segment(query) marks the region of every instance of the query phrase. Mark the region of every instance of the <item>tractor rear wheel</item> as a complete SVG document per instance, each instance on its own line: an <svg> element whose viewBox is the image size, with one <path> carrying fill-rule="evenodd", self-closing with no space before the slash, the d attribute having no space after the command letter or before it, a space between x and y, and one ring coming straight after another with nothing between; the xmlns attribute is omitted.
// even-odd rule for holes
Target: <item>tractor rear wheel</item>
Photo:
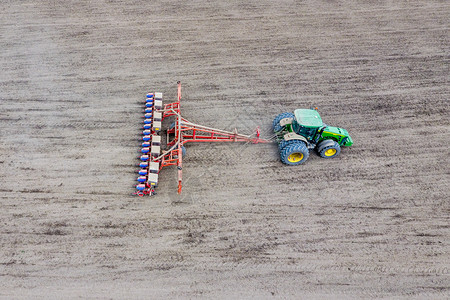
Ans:
<svg viewBox="0 0 450 300"><path fill-rule="evenodd" d="M323 158L333 158L339 155L341 150L340 145L335 141L325 140L327 141L321 142L318 146L318 151L319 155ZM323 142L327 142L326 144Z"/></svg>
<svg viewBox="0 0 450 300"><path fill-rule="evenodd" d="M281 130L284 127L279 124L282 119L287 118L292 118L294 119L295 117L293 113L285 112L286 113L282 113L275 117L275 118L273 121L273 128L274 132L277 132Z"/></svg>
<svg viewBox="0 0 450 300"><path fill-rule="evenodd" d="M286 146L280 151L281 161L286 164L289 165L298 165L303 163L308 159L309 155L309 151L305 143L300 141L295 142L297 143L293 143Z"/></svg>
<svg viewBox="0 0 450 300"><path fill-rule="evenodd" d="M278 147L280 152L287 146L292 144L297 143L300 141L298 140L291 140L285 141L287 140L283 140L279 143Z"/></svg>

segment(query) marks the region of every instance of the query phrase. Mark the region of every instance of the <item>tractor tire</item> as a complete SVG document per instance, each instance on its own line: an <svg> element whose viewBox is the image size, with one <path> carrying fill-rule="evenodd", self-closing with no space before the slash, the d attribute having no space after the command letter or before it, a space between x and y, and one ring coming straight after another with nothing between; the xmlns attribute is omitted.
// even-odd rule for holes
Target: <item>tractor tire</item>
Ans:
<svg viewBox="0 0 450 300"><path fill-rule="evenodd" d="M336 141L332 140L325 140L320 143L317 148L318 154L323 158L330 159L328 158L333 158L339 155L341 150L340 146Z"/></svg>
<svg viewBox="0 0 450 300"><path fill-rule="evenodd" d="M278 132L279 131L284 127L279 124L279 123L282 119L287 118L292 118L294 119L295 117L293 113L286 112L278 115L273 121L273 128L274 132Z"/></svg>
<svg viewBox="0 0 450 300"><path fill-rule="evenodd" d="M285 164L294 166L299 165L303 163L308 159L309 155L309 151L305 143L300 141L296 141L298 142L285 146L280 152L281 160Z"/></svg>
<svg viewBox="0 0 450 300"><path fill-rule="evenodd" d="M282 150L287 146L292 144L297 143L300 141L298 140L291 140L285 141L287 140L282 140L278 145L278 147L280 152L280 154Z"/></svg>

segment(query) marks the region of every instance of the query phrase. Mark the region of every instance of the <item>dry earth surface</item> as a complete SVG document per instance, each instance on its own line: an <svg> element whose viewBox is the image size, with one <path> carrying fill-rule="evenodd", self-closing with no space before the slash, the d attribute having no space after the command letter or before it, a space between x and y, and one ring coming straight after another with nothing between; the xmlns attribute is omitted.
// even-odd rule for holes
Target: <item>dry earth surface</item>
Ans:
<svg viewBox="0 0 450 300"><path fill-rule="evenodd" d="M450 5L448 1L198 1L1 1L0 146L0 299L94 298L99 299L162 298L301 298L305 299L346 298L441 299L450 298L449 159L449 31ZM316 104L326 124L347 128L356 143L334 160L323 160L313 153L306 164L289 168L280 163L276 145L188 144L184 167L185 184L182 196L176 194L176 169L163 169L157 197L133 197L144 96L149 91L162 91L168 101L176 97L176 80L184 82L182 109L185 118L210 126L250 133L258 124L269 136L273 117L279 113Z"/></svg>

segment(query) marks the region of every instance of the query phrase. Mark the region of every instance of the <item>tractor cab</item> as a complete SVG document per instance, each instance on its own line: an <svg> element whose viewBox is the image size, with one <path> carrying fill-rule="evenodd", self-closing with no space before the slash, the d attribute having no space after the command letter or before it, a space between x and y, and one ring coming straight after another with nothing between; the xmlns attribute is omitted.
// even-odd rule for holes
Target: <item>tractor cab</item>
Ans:
<svg viewBox="0 0 450 300"><path fill-rule="evenodd" d="M307 138L309 141L314 139L317 133L318 129L324 126L324 124L317 110L309 109L295 109L294 114L295 118L292 123L292 128L294 132Z"/></svg>

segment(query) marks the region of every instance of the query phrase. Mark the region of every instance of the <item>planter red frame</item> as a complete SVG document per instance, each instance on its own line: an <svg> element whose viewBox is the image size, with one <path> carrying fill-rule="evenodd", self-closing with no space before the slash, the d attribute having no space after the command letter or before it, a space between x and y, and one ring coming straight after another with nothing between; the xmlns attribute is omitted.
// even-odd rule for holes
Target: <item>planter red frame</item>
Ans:
<svg viewBox="0 0 450 300"><path fill-rule="evenodd" d="M272 141L260 138L260 131L257 127L254 135L247 135L239 134L236 129L232 132L221 130L193 123L187 120L181 116L181 82L178 82L177 101L170 103L164 105L162 109L156 109L153 105L153 112L157 112L162 113L161 123L167 117L175 116L176 119L173 127L167 130L167 150L163 151L157 156L149 156L148 161L159 163L158 175L162 168L173 165L177 166L178 172L178 193L181 193L182 187L182 148L185 143L208 142L228 142L265 143L273 142ZM137 185L138 190L135 194L142 196L145 195L154 195L154 190L153 185L148 178L144 184ZM152 136L159 134L155 130L151 129ZM169 138L173 135L173 139Z"/></svg>

